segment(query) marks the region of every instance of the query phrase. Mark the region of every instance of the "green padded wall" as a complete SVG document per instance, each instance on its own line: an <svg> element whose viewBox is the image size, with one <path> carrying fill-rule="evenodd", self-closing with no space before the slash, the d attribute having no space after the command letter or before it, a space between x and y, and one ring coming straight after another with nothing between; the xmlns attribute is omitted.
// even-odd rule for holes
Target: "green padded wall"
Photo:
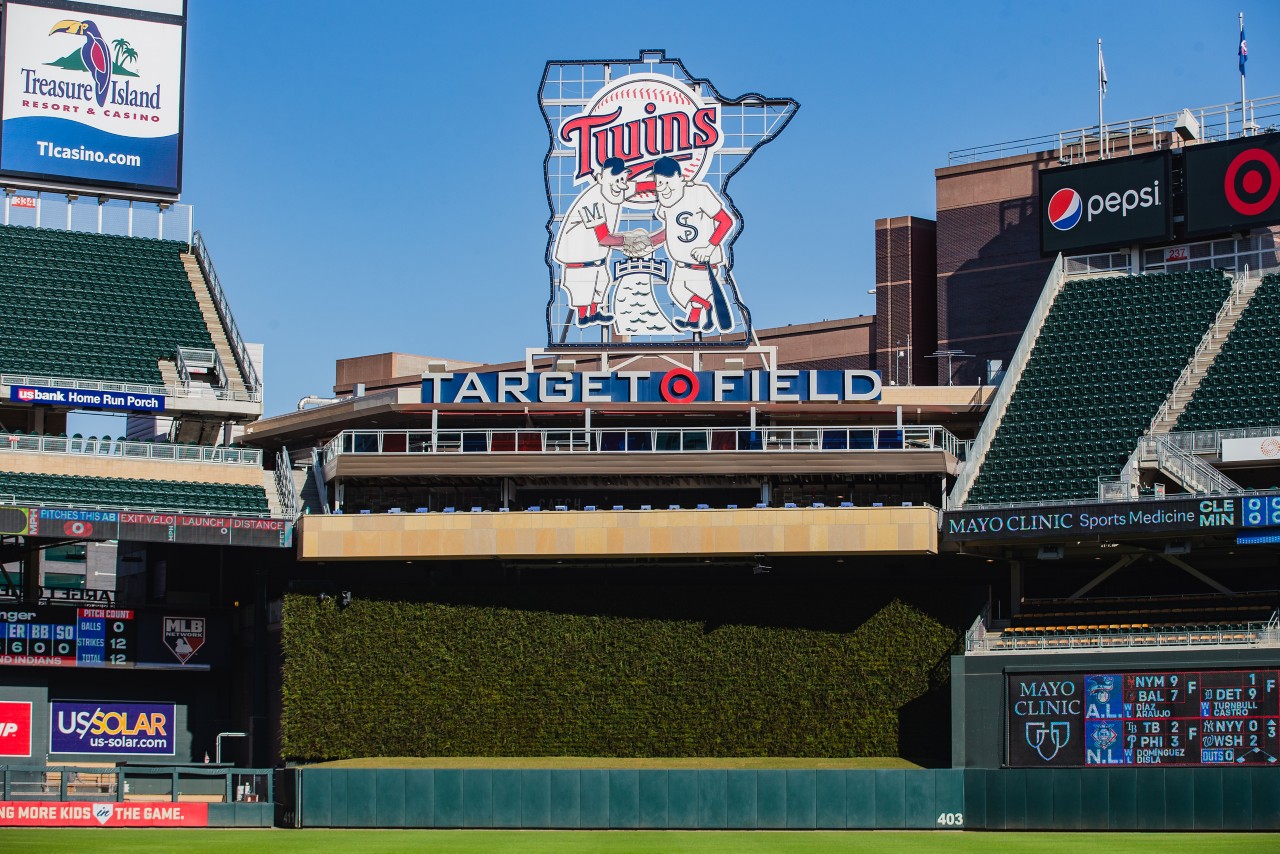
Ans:
<svg viewBox="0 0 1280 854"><path fill-rule="evenodd" d="M891 829L1202 831L1280 830L1280 768L1244 768L841 770L643 770L359 769L317 768L291 771L293 785L298 786L298 827L657 829Z"/></svg>
<svg viewBox="0 0 1280 854"><path fill-rule="evenodd" d="M948 769L908 771L784 770L732 770L360 769L316 768L297 771L299 825L305 827L385 827L672 829L928 829L937 826L939 813L960 813L964 807L963 772Z"/></svg>

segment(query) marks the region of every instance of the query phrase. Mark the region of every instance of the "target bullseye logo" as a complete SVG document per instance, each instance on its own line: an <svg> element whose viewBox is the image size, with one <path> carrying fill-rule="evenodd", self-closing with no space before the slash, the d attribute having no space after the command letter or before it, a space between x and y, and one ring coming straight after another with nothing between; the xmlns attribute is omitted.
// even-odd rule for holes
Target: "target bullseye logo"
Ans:
<svg viewBox="0 0 1280 854"><path fill-rule="evenodd" d="M1241 152L1231 162L1224 177L1224 191L1226 199L1231 208L1243 216L1257 216L1266 212L1275 202L1280 192L1280 164L1270 152L1260 148L1250 148Z"/></svg>
<svg viewBox="0 0 1280 854"><path fill-rule="evenodd" d="M1063 188L1054 193L1049 202L1048 209L1048 215L1051 225L1059 231L1066 231L1078 224L1083 214L1084 208L1081 197L1078 192L1070 188Z"/></svg>
<svg viewBox="0 0 1280 854"><path fill-rule="evenodd" d="M64 535L75 537L86 537L92 534L93 527L91 523L79 520L64 522Z"/></svg>
<svg viewBox="0 0 1280 854"><path fill-rule="evenodd" d="M686 403L695 400L700 390L699 380L695 373L685 368L676 368L667 372L663 377L660 383L660 392L663 399L669 403Z"/></svg>

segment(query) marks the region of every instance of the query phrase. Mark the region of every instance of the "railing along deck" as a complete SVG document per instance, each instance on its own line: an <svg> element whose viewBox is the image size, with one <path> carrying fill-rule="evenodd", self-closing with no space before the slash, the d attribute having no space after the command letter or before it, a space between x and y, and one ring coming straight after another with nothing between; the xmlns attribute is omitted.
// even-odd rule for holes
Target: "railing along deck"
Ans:
<svg viewBox="0 0 1280 854"><path fill-rule="evenodd" d="M324 447L324 463L346 454L534 454L557 453L592 454L627 453L783 453L806 452L831 453L894 451L943 451L959 457L961 442L942 426L905 425L885 427L637 428L446 430L345 430Z"/></svg>
<svg viewBox="0 0 1280 854"><path fill-rule="evenodd" d="M0 452L18 452L96 456L127 459L243 465L262 467L262 449L173 444L158 442L140 442L102 438L59 437L44 435L0 434Z"/></svg>

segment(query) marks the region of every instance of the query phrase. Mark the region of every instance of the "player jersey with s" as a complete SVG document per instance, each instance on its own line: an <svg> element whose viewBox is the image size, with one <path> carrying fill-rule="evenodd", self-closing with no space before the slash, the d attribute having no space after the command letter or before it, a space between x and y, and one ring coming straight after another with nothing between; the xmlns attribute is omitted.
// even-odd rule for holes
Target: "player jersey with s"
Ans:
<svg viewBox="0 0 1280 854"><path fill-rule="evenodd" d="M724 208L721 201L714 191L704 184L694 184L686 188L681 198L671 207L658 206L654 214L665 226L667 254L674 260L686 263L699 263L691 254L693 249L710 245L717 226L715 218ZM711 259L717 263L722 260L722 253L718 246Z"/></svg>

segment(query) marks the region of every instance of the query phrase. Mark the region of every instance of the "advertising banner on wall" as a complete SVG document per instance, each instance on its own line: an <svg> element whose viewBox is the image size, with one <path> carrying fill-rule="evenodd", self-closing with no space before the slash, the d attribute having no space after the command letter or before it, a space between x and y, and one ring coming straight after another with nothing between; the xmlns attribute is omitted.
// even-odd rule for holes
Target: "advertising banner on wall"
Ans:
<svg viewBox="0 0 1280 854"><path fill-rule="evenodd" d="M1218 143L1187 146L1183 155L1186 202L1186 232L1189 237L1247 231L1255 227L1280 223L1280 133L1271 133Z"/></svg>
<svg viewBox="0 0 1280 854"><path fill-rule="evenodd" d="M8 0L3 9L3 81L0 99L0 174L29 179L39 185L129 190L168 199L180 193L185 49L185 9L176 14L156 13L157 9L173 10L175 3L110 4L120 11L104 12L102 5L73 2Z"/></svg>
<svg viewBox="0 0 1280 854"><path fill-rule="evenodd" d="M1244 499L1219 496L1210 498L1191 498L1173 497L1163 500L1123 501L1048 505L1032 508L1024 507L963 509L944 513L941 535L944 540L961 542L1035 540L1052 542L1091 536L1111 536L1121 534L1191 534L1203 531L1235 529L1252 525L1242 511L1241 500L1261 501L1266 499Z"/></svg>
<svg viewBox="0 0 1280 854"><path fill-rule="evenodd" d="M164 802L139 804L102 802L86 803L46 801L22 801L18 802L0 802L0 826L17 827L208 827L208 804L203 802L181 803Z"/></svg>
<svg viewBox="0 0 1280 854"><path fill-rule="evenodd" d="M0 757L30 757L32 748L32 703L28 701L0 701Z"/></svg>
<svg viewBox="0 0 1280 854"><path fill-rule="evenodd" d="M1170 188L1171 159L1167 150L1084 164L1046 169L1039 173L1039 190L1042 252L1046 254L1077 254L1086 250L1118 248L1136 244L1166 241L1172 238L1172 211Z"/></svg>
<svg viewBox="0 0 1280 854"><path fill-rule="evenodd" d="M50 754L79 754L173 756L175 751L176 706L172 704L104 702L100 703L56 701L50 704Z"/></svg>

